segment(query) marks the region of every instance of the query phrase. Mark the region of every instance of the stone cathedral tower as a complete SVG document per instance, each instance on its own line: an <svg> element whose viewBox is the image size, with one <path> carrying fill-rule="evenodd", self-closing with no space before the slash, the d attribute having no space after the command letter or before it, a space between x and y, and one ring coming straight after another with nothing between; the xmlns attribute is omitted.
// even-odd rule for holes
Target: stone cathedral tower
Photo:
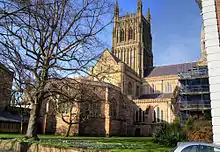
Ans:
<svg viewBox="0 0 220 152"><path fill-rule="evenodd" d="M119 16L119 10L118 1L116 1L116 4L114 12L114 23L112 43L113 49L112 47L113 54L126 64L132 69L142 78L144 75L144 69L154 66L153 65L152 41L151 30L151 18L150 11L148 8L148 12L146 17L143 16L142 11L142 0L138 0L137 8L137 12L132 14L128 14L124 16Z"/></svg>

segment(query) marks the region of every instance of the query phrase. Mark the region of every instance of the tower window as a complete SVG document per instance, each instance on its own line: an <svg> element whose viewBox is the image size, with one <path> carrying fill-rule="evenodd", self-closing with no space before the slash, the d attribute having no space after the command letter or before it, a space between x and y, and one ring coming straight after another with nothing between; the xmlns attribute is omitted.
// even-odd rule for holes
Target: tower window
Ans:
<svg viewBox="0 0 220 152"><path fill-rule="evenodd" d="M128 40L130 40L134 39L134 32L132 28L130 28L128 32Z"/></svg>
<svg viewBox="0 0 220 152"><path fill-rule="evenodd" d="M121 31L120 29L120 42L124 41L125 35L123 28Z"/></svg>

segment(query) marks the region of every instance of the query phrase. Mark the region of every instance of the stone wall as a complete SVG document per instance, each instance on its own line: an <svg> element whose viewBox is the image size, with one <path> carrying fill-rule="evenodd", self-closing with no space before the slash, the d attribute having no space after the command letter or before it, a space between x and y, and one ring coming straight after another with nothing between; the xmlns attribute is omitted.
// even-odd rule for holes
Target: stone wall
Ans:
<svg viewBox="0 0 220 152"><path fill-rule="evenodd" d="M63 152L108 152L108 150L92 150L82 149L66 148L51 146L46 146L35 143L30 143L22 142L22 143L17 141L7 140L1 140L0 143L0 150L8 151L19 152L58 152L56 151Z"/></svg>
<svg viewBox="0 0 220 152"><path fill-rule="evenodd" d="M130 136L134 135L133 127L134 129L134 112L137 108L134 102L130 100L126 96L122 94L120 88L107 83L86 80L81 82L86 84L86 88L89 89L85 91L90 93L83 96L86 100L88 95L88 101L82 102L77 106L74 106L74 114L71 121L76 123L72 126L70 131L70 135L79 135L102 136L116 135L119 136ZM53 133L61 135L65 135L68 129L69 124L62 120L64 119L69 123L70 114L68 109L63 112L58 110L57 107L62 107L62 106L54 104L56 102L51 101L47 101L47 103L44 103L41 110L41 127L44 133ZM68 108L68 102L63 102L66 103L65 109Z"/></svg>
<svg viewBox="0 0 220 152"><path fill-rule="evenodd" d="M146 94L159 93L170 93L174 92L175 88L178 87L179 83L178 82L178 75L171 75L167 76L163 76L151 77L146 77L144 80L142 88L142 94ZM171 86L170 87L170 88L167 87Z"/></svg>
<svg viewBox="0 0 220 152"><path fill-rule="evenodd" d="M86 122L80 123L79 128L79 135L83 135L96 136L105 136L106 134L105 127L106 123L105 125L105 119L98 119L94 120L90 120Z"/></svg>
<svg viewBox="0 0 220 152"><path fill-rule="evenodd" d="M12 85L13 77L13 73L11 72L5 67L0 63L0 79L1 77L0 82L0 110L2 110L7 106L8 106L10 101L10 97Z"/></svg>

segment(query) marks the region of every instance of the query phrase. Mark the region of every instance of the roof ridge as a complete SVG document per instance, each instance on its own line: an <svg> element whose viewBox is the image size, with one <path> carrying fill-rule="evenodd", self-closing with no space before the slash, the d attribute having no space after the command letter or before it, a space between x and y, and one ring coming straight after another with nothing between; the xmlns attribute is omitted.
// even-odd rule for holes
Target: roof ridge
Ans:
<svg viewBox="0 0 220 152"><path fill-rule="evenodd" d="M192 63L197 63L197 61L193 61L191 62L187 62L183 63L173 64L163 65L155 66L152 68L159 67L164 67L176 65L180 65Z"/></svg>

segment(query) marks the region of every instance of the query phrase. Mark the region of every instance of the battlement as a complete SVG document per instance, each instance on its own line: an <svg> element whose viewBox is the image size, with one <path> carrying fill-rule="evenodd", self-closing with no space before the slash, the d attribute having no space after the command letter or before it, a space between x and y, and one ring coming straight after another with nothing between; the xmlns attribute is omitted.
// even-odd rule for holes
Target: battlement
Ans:
<svg viewBox="0 0 220 152"><path fill-rule="evenodd" d="M119 17L119 20L124 20L132 18L137 17L137 14L135 13L130 13L132 14L127 14Z"/></svg>

